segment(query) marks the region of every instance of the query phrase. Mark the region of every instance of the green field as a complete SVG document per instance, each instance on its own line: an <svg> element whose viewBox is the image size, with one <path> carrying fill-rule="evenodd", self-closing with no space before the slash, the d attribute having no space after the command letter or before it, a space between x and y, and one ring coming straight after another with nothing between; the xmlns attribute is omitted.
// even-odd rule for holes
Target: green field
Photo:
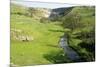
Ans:
<svg viewBox="0 0 100 67"><path fill-rule="evenodd" d="M63 36L65 32L66 33L69 44L69 46L75 50L79 55L83 62L84 61L94 61L95 59L94 53L95 53L94 47L95 45L95 29L94 31L95 25L95 11L94 7L88 7L80 6L82 7L77 6L72 9L72 10L68 8L69 10L67 11L66 9L64 16L59 16L55 19L54 20L50 20L47 18L45 18L43 17L45 13L42 12L43 9L36 10L32 9L30 13L29 8L25 7L19 5L11 4L11 22L10 27L11 27L10 31L11 37L11 44L10 48L11 53L10 57L11 61L10 63L12 63L16 65L22 65L20 66L31 65L48 64L66 63L73 62L77 62L71 60L66 56L65 56L62 48L60 48L59 41L61 36ZM33 16L28 15L32 12L33 14ZM69 12L67 15L66 12ZM42 18L42 23L41 20L41 16ZM46 10L45 8L44 10Z"/></svg>
<svg viewBox="0 0 100 67"><path fill-rule="evenodd" d="M11 63L17 64L20 65L27 65L42 64L48 64L52 63L50 62L43 57L43 55L48 53L52 51L61 51L61 47L60 49L59 46L58 42L61 35L63 35L63 32L56 32L56 30L60 30L63 31L63 28L59 26L58 26L54 23L45 23L47 24L40 23L40 22L28 17L16 15L11 15L11 29L16 29L21 30L24 32L22 33L17 33L20 35L26 35L30 36L34 38L32 41L26 42L20 41L13 38L13 35L11 38Z"/></svg>

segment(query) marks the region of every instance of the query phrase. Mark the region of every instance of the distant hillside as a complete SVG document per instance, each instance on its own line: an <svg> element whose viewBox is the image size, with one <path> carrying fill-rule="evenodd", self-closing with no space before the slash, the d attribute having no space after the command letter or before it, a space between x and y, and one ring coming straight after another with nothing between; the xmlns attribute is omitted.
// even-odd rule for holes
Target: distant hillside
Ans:
<svg viewBox="0 0 100 67"><path fill-rule="evenodd" d="M83 17L94 15L93 16L95 15L95 10L94 12L95 8L94 6L88 7L90 6L75 6L73 7L62 8L52 9L51 13L52 14L48 17L54 20L58 20L59 18L59 20L63 18L64 17L68 16L70 14L80 14L82 18Z"/></svg>
<svg viewBox="0 0 100 67"><path fill-rule="evenodd" d="M45 8L40 8L26 7L24 6L11 3L11 13L14 14L24 15L31 16L35 18L39 19L43 17L49 18L50 19L54 19L60 17L58 16L63 16L71 11L73 7L65 8L66 7L62 8L49 9Z"/></svg>
<svg viewBox="0 0 100 67"><path fill-rule="evenodd" d="M35 18L44 18L42 17L48 18L51 13L50 9L42 8L34 8L30 7L28 11L29 11L30 16L31 16Z"/></svg>
<svg viewBox="0 0 100 67"><path fill-rule="evenodd" d="M78 6L74 7L74 9L70 12L73 13L77 13L81 15L82 16L83 16L95 15L95 7L93 6Z"/></svg>
<svg viewBox="0 0 100 67"><path fill-rule="evenodd" d="M49 17L49 16L51 12L51 10L49 9L44 8L40 8L26 7L21 5L13 4L11 2L11 14L25 15L26 16L32 17L36 19L39 19L43 17L47 17L45 18Z"/></svg>
<svg viewBox="0 0 100 67"><path fill-rule="evenodd" d="M11 14L26 14L27 13L27 9L29 8L23 6L11 3Z"/></svg>
<svg viewBox="0 0 100 67"><path fill-rule="evenodd" d="M63 19L70 16L71 15L73 15L73 17L77 16L75 17L80 17L80 22L86 24L88 26L86 27L90 27L88 25L92 26L96 24L94 23L95 21L95 7L93 6L89 7L91 6L77 6L73 8L68 14L63 17Z"/></svg>
<svg viewBox="0 0 100 67"><path fill-rule="evenodd" d="M46 18L54 20L59 20L57 21L64 19L62 18L67 18L65 17L71 14L80 14L82 18L83 17L89 18L87 17L92 15L93 17L95 15L94 11L95 13L94 9L95 10L93 5L92 7L86 6L80 6L68 7L64 8L66 7L51 9L43 8L39 8L27 7L15 4L12 4L11 2L11 13L16 14L23 15L27 16L32 17L35 19L40 19L45 17Z"/></svg>
<svg viewBox="0 0 100 67"><path fill-rule="evenodd" d="M48 17L52 19L59 17L60 15L61 17L64 16L70 12L73 8L74 7L68 7L64 8L66 7L62 8L64 7L60 8L52 9L51 13L52 14Z"/></svg>

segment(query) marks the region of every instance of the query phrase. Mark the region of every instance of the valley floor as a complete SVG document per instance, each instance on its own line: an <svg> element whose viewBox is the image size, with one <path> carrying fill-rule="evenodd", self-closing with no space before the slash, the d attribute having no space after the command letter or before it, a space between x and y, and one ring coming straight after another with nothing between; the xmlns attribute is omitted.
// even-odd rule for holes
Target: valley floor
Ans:
<svg viewBox="0 0 100 67"><path fill-rule="evenodd" d="M10 56L11 60L11 63L18 65L30 65L45 64L50 64L55 62L50 61L48 61L45 57L45 55L51 52L56 52L56 53L63 50L59 47L59 46L58 42L61 35L62 37L63 33L63 28L59 26L54 23L41 23L38 21L28 17L16 15L12 15L11 18L11 58ZM24 39L27 35L30 39L30 36L32 40L26 41L24 41ZM19 37L19 39L17 38L16 40L16 37ZM49 56L46 56L47 57L49 58ZM23 40L21 38L22 36ZM57 59L53 60L55 61ZM54 54L55 54L55 53L51 53Z"/></svg>

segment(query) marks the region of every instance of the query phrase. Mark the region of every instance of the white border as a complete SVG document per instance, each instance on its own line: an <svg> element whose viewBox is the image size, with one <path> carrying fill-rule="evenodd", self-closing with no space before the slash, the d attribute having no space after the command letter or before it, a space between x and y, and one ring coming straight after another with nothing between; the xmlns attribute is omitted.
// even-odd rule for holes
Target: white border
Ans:
<svg viewBox="0 0 100 67"><path fill-rule="evenodd" d="M9 50L10 52L10 37L9 39L10 35L9 37L10 33L9 35L10 31L9 32L10 28L10 14L9 9L10 11L10 7L9 4L10 6L10 1L8 0L0 0L0 67L9 67L8 63L9 65L10 55L9 57L10 53ZM99 43L100 39L100 32L99 28L100 30L100 24L99 26L100 22L99 23L100 19L99 21L100 17L99 19L100 15L100 6L99 8L100 4L99 0L96 0L99 2L96 2L97 6L96 17L97 22L96 23L96 43L97 41L96 45L97 49L96 47L96 62L81 63L75 63L61 64L46 65L33 66L36 67L52 67L50 66L54 67L58 66L56 67L81 67L79 66L84 67L99 67L100 57L100 41ZM62 1L63 3L67 2L66 3L76 4L80 4L89 5L87 4L91 5L95 5L95 0L90 0L92 1L88 0L79 0L81 1L77 0L34 0L35 1L50 2L48 1L53 2L59 2L57 1L61 2Z"/></svg>
<svg viewBox="0 0 100 67"><path fill-rule="evenodd" d="M10 55L9 57L10 52L9 54L10 49L9 51L10 45L9 36L10 38L9 33L10 33L9 30L10 26L10 22L8 21L10 21L9 17L10 19L9 15L10 17L9 12L10 14L9 9L10 9L9 6L10 5L9 0L0 0L0 67L8 67L9 63L9 59Z"/></svg>

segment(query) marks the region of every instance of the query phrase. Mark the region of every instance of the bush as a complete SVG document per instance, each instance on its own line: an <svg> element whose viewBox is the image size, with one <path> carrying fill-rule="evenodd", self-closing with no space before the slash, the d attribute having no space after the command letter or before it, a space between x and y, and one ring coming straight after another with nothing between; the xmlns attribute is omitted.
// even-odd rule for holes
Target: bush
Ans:
<svg viewBox="0 0 100 67"><path fill-rule="evenodd" d="M43 23L49 23L51 21L47 18L44 17L40 19L40 22Z"/></svg>

